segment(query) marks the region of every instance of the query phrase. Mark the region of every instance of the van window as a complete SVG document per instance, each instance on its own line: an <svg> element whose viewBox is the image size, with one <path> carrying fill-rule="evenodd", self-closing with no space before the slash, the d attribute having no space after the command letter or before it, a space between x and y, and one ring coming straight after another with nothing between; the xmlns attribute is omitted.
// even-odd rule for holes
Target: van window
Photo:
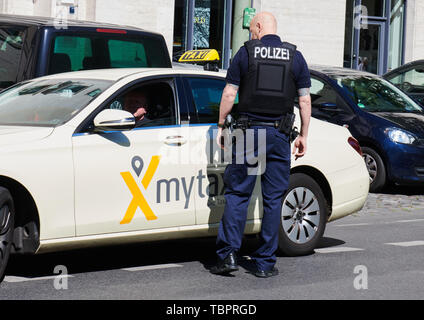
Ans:
<svg viewBox="0 0 424 320"><path fill-rule="evenodd" d="M48 73L53 74L65 72L84 70L114 68L130 68L147 67L166 68L171 66L169 60L167 49L160 38L143 36L138 37L130 36L125 40L123 35L105 34L98 33L90 34L86 33L82 35L74 35L62 34L54 37L53 50L50 57L49 69Z"/></svg>
<svg viewBox="0 0 424 320"><path fill-rule="evenodd" d="M25 29L20 27L0 27L0 88L4 88L8 87L12 85L16 82L21 55L23 43L25 35Z"/></svg>
<svg viewBox="0 0 424 320"><path fill-rule="evenodd" d="M112 68L138 67L148 67L146 53L144 47L141 43L137 43L129 41L114 40L110 40L108 43L111 65Z"/></svg>

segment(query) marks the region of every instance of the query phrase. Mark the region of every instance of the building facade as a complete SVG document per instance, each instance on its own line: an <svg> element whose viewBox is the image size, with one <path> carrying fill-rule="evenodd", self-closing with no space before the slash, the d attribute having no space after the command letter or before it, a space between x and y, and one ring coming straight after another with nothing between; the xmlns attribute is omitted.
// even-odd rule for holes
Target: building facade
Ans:
<svg viewBox="0 0 424 320"><path fill-rule="evenodd" d="M246 20L245 9L250 7L258 11L271 11L278 19L278 33L283 40L296 44L310 64L341 66L365 70L378 74L382 74L407 62L424 58L424 0L286 0L282 1L260 0L128 0L0 0L0 13L12 14L50 16L65 19L92 20L127 25L131 25L163 34L166 40L170 54L176 59L185 51L191 49L213 48L218 50L222 58L221 66L227 68L232 57L249 37L249 30L242 25Z"/></svg>

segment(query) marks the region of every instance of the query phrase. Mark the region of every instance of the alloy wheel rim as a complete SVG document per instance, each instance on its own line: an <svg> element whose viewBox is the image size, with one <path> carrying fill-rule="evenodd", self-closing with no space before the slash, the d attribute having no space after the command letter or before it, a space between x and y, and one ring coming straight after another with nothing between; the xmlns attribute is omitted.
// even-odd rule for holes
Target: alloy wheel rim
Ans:
<svg viewBox="0 0 424 320"><path fill-rule="evenodd" d="M311 240L315 235L317 233L320 221L320 209L318 200L314 193L310 189L303 187L299 187L290 191L283 202L282 211L282 226L285 233L291 241L297 244L304 244Z"/></svg>
<svg viewBox="0 0 424 320"><path fill-rule="evenodd" d="M377 176L377 174L378 166L376 161L373 157L368 154L364 154L363 156L369 175L370 180L370 184L374 182Z"/></svg>

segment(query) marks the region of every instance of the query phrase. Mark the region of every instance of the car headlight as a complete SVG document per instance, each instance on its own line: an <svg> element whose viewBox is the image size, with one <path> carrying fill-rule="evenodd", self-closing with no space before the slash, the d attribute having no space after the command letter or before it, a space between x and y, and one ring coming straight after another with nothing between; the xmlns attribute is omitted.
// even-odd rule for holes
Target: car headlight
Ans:
<svg viewBox="0 0 424 320"><path fill-rule="evenodd" d="M413 135L407 132L400 129L390 128L385 131L388 136L392 141L396 143L407 144L411 144L415 143L416 139Z"/></svg>

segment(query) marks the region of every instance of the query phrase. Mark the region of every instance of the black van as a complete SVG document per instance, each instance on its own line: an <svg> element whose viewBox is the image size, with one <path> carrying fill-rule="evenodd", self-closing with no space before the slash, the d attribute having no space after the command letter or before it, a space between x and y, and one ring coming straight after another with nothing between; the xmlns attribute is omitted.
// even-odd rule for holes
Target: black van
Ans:
<svg viewBox="0 0 424 320"><path fill-rule="evenodd" d="M126 27L109 24L81 21L72 21L68 20L64 23L51 18L8 15L0 15L0 89L8 87L18 82L46 75L58 73L82 70L112 68L133 68L144 67L167 68L172 67L164 36L133 27Z"/></svg>

